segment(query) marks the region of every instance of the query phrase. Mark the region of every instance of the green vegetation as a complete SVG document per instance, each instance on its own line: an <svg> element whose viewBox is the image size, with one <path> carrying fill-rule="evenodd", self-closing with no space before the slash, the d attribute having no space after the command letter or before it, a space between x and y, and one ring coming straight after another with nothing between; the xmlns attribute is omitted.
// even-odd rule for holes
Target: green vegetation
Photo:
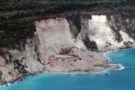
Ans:
<svg viewBox="0 0 135 90"><path fill-rule="evenodd" d="M27 75L27 71L25 70L25 66L20 63L19 60L15 60L14 63L14 69L15 69L19 70L17 71L25 75L26 73Z"/></svg>
<svg viewBox="0 0 135 90"><path fill-rule="evenodd" d="M86 36L86 37L83 41L89 51L90 50L94 51L98 50L96 42L92 41L91 42L88 36Z"/></svg>
<svg viewBox="0 0 135 90"><path fill-rule="evenodd" d="M111 16L108 16L108 19L114 23L115 23L115 25L111 25L111 28L115 31L116 37L115 37L118 42L122 41L122 38L119 32L121 30L122 30L128 34L128 35L134 39L135 39L135 26L134 28L135 22L134 20L135 18L134 19L135 12L132 11L135 9L122 9L124 10L119 10L119 13L117 15L114 13L111 14L115 17L113 18L115 19L111 20Z"/></svg>
<svg viewBox="0 0 135 90"><path fill-rule="evenodd" d="M2 72L0 70L0 81L2 78Z"/></svg>
<svg viewBox="0 0 135 90"><path fill-rule="evenodd" d="M3 24L0 25L1 30L3 30L0 34L0 46L11 45L15 43L17 43L21 40L24 40L25 42L24 38L25 40L28 36L31 37L32 37L33 33L35 27L32 21L27 22L29 21L24 21L22 22L15 22Z"/></svg>
<svg viewBox="0 0 135 90"><path fill-rule="evenodd" d="M131 0L125 1L127 0L0 0L0 47L10 46L10 45L19 43L20 40L23 40L29 37L32 37L33 33L35 30L34 21L36 18L43 17L51 15L57 15L66 12L75 11L79 12L80 10L85 12L100 11L98 10L105 12L112 10L119 11L121 11L121 9L125 9L124 10L133 8L135 3ZM78 21L73 22L75 23L79 31L80 30L80 26L79 17L75 17Z"/></svg>
<svg viewBox="0 0 135 90"><path fill-rule="evenodd" d="M66 17L66 18L68 21L70 25L71 31L74 37L76 38L80 32L81 30L81 18L78 12L77 14L73 14ZM73 29L75 28L71 26L76 26L77 29ZM72 23L71 24L71 22L72 22Z"/></svg>

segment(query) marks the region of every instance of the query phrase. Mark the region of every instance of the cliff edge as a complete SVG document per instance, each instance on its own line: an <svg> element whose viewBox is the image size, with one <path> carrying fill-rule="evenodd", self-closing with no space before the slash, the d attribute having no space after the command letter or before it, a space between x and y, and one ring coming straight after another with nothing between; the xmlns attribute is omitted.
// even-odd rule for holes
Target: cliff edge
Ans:
<svg viewBox="0 0 135 90"><path fill-rule="evenodd" d="M134 19L127 17L126 18L122 16L118 15L107 15L103 14L99 15L92 14L68 14L67 16L53 17L49 17L37 19L35 22L35 26L36 30L33 37L32 38L28 38L25 42L22 42L14 48L4 48L4 47L0 49L0 84L2 84L16 80L17 78L25 76L33 73L40 72L59 72L57 73L66 72L85 72L92 73L108 69L113 69L120 68L116 65L109 65L107 60L103 57L103 53L107 51L114 50L122 48L132 47L135 45L134 40L133 28L134 22L135 24Z"/></svg>

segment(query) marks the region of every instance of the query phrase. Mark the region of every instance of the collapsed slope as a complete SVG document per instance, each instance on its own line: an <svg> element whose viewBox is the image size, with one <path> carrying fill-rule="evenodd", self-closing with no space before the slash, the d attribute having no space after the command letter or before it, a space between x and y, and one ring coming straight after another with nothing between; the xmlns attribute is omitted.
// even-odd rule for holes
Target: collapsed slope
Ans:
<svg viewBox="0 0 135 90"><path fill-rule="evenodd" d="M131 32L134 32L134 21L135 19L118 15L91 15L79 14L71 15L73 14L70 15L57 17L53 17L41 18L35 21L36 32L35 33L34 37L30 39L31 38L27 39L26 43L22 42L20 44L17 48L1 48L0 55L0 76L0 80L1 84L11 81L12 81L19 77L33 73L41 71L42 72L46 71L51 72L73 72L77 71L82 72L90 72L90 73L99 71L110 68L119 68L116 66L110 66L105 58L102 56L103 52L110 50L114 50L116 49L130 47L134 46L134 34Z"/></svg>

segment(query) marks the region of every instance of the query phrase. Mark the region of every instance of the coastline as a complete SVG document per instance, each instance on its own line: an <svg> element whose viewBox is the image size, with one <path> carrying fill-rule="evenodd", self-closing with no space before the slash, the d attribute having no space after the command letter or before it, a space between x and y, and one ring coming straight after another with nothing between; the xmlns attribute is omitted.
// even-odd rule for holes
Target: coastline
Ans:
<svg viewBox="0 0 135 90"><path fill-rule="evenodd" d="M2 84L0 84L0 87L4 87L3 86L5 87L10 85L14 83L22 81L24 79L29 76L33 76L37 74L38 73L40 73L38 72L36 73L30 73L27 75L22 76L18 77L14 80L7 82L6 82Z"/></svg>
<svg viewBox="0 0 135 90"><path fill-rule="evenodd" d="M113 62L112 61L109 56L106 55L108 54L122 50L128 49L130 48L125 48L123 49L119 49L111 51L108 51L103 54L104 57L108 60L109 60L109 63ZM115 70L123 70L125 68L122 64L118 63L120 64L108 64L111 65L119 65L120 68ZM133 48L135 48L134 46ZM132 47L131 46L131 48L132 48Z"/></svg>
<svg viewBox="0 0 135 90"><path fill-rule="evenodd" d="M4 85L4 87L7 86L8 86L14 83L19 82L26 78L26 77L35 75L39 73L52 74L70 74L68 75L77 74L89 74L89 75L93 74L91 75L96 74L105 74L106 75L107 74L109 70L121 70L125 68L125 67L120 64L109 64L112 60L108 57L106 56L107 54L113 52L118 51L120 50L113 50L115 51L111 51L103 52L105 51L101 52L98 52L98 54L102 54L102 55L106 60L107 58L107 62L109 62L107 67L106 68L94 70L90 72L91 71L87 72L81 71L65 72L47 72L49 71L38 72L27 74L29 75L21 76L19 77L14 80L7 82L6 82L2 84L0 84L0 87L3 87Z"/></svg>

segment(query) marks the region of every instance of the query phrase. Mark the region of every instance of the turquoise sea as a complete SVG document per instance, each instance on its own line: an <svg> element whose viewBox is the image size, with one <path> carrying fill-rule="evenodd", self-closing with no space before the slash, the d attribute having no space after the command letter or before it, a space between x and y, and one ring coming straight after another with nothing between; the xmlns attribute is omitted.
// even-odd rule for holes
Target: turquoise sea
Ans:
<svg viewBox="0 0 135 90"><path fill-rule="evenodd" d="M107 57L111 60L113 61L109 63L118 64L120 64L125 67L124 69L120 70L112 70L100 73L90 75L86 74L50 74L46 74L40 73L34 76L30 76L24 79L20 82L16 82L7 86L0 86L0 90L135 90L135 48L129 48L131 49L127 49L113 52L107 53L104 55ZM104 74L108 72L108 76Z"/></svg>

